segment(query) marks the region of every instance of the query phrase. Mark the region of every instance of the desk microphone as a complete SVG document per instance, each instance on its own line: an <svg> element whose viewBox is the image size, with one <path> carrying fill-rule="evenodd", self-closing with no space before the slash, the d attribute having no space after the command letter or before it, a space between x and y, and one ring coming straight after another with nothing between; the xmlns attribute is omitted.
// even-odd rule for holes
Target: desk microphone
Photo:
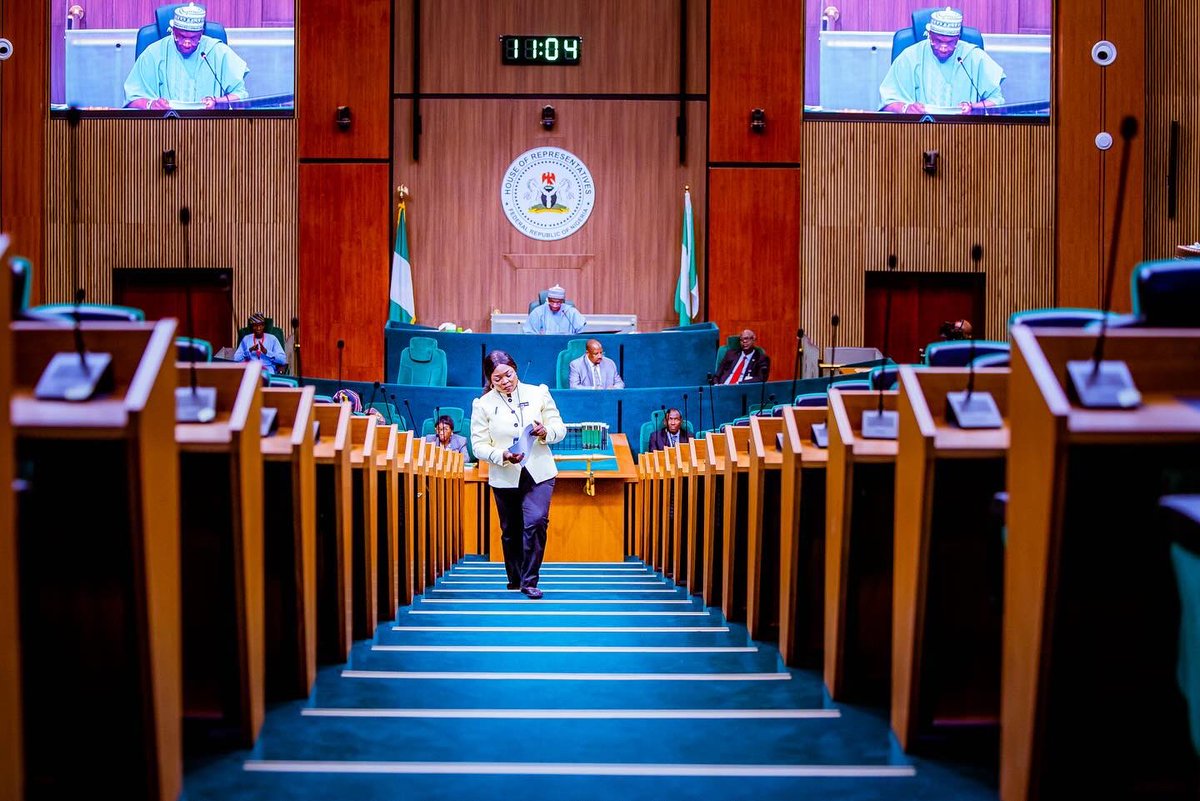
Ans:
<svg viewBox="0 0 1200 801"><path fill-rule="evenodd" d="M411 407L406 397L405 399L404 397L403 402L408 414L409 418L411 422L410 430L416 433L415 418L412 412Z"/></svg>
<svg viewBox="0 0 1200 801"><path fill-rule="evenodd" d="M699 423L702 427L703 423L704 390L702 385L698 387L699 407Z"/></svg>
<svg viewBox="0 0 1200 801"><path fill-rule="evenodd" d="M301 358L301 348L298 334L299 322L298 317L293 317L290 322L293 335L293 350L295 359L296 375L299 386L303 387L303 378Z"/></svg>
<svg viewBox="0 0 1200 801"><path fill-rule="evenodd" d="M228 110L232 109L231 103L228 99L227 94L221 81L214 68L207 58L207 52L201 51L199 55L201 59L208 67L214 78L221 93L221 95L225 100L226 106Z"/></svg>
<svg viewBox="0 0 1200 801"><path fill-rule="evenodd" d="M861 420L861 431L864 438L893 440L898 438L899 415L896 410L884 410L884 389L881 381L877 395L878 401L876 411L864 410ZM890 324L893 288L893 282L888 280L885 299L884 340L883 354L885 361L890 361ZM894 253L887 257L887 268L890 274L896 268L898 261Z"/></svg>
<svg viewBox="0 0 1200 801"><path fill-rule="evenodd" d="M683 399L683 413L682 428L686 429L688 417L688 396L685 392L682 397Z"/></svg>
<svg viewBox="0 0 1200 801"><path fill-rule="evenodd" d="M342 339L338 339L336 343L338 354L338 389L341 389L343 373L343 354L345 345L345 341Z"/></svg>
<svg viewBox="0 0 1200 801"><path fill-rule="evenodd" d="M176 422L189 422L206 423L215 419L217 395L215 387L198 388L195 361L195 346L192 307L190 242L189 229L191 217L190 209L185 206L179 209L179 220L183 230L183 258L185 271L190 279L185 282L185 304L187 335L189 346L189 378L190 388L175 388L176 407Z"/></svg>
<svg viewBox="0 0 1200 801"><path fill-rule="evenodd" d="M397 416L399 416L398 408L394 393L384 392L390 404L390 410ZM393 418L390 422L394 423L398 423L400 428L405 428L402 417L399 421Z"/></svg>
<svg viewBox="0 0 1200 801"><path fill-rule="evenodd" d="M368 403L364 409L364 413L369 415L373 405L374 399L380 387L380 382L376 380L373 384L372 393L369 399Z"/></svg>
<svg viewBox="0 0 1200 801"><path fill-rule="evenodd" d="M982 99L981 93L979 92L978 88L966 67L963 59L960 55L957 60L959 66L964 72L975 92L976 98L975 102L980 102ZM987 116L988 112L984 109L977 109Z"/></svg>
<svg viewBox="0 0 1200 801"><path fill-rule="evenodd" d="M830 365L829 386L833 383L834 372L836 369L836 351L838 331L840 323L840 316L836 313L831 316L830 323L832 328L831 345L827 352L828 358L828 364Z"/></svg>
<svg viewBox="0 0 1200 801"><path fill-rule="evenodd" d="M789 403L793 403L796 396L796 384L799 371L801 368L803 356L803 341L805 333L803 327L797 329L797 341L792 384L791 382L790 396L793 400Z"/></svg>
<svg viewBox="0 0 1200 801"><path fill-rule="evenodd" d="M762 380L760 382L760 401L758 407L758 415L761 416L763 412L763 407L765 403L766 380L766 376L762 376Z"/></svg>

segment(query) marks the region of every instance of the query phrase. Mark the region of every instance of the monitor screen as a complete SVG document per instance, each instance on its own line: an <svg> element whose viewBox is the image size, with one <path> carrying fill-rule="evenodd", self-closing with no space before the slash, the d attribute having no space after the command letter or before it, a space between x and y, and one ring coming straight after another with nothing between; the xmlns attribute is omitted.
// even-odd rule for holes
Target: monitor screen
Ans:
<svg viewBox="0 0 1200 801"><path fill-rule="evenodd" d="M202 0L192 3L149 4L141 0L102 0L90 4L72 4L65 16L60 13L65 4L51 2L51 109L61 111L73 105L83 110L162 114L170 111L225 114L288 113L294 108L294 0L263 0L251 4L237 0Z"/></svg>
<svg viewBox="0 0 1200 801"><path fill-rule="evenodd" d="M1022 0L1018 2L992 2L988 0L959 0L955 6L939 6L907 0L846 0L840 3L808 2L806 11L805 116L858 115L880 119L1047 120L1050 112L1052 0Z"/></svg>

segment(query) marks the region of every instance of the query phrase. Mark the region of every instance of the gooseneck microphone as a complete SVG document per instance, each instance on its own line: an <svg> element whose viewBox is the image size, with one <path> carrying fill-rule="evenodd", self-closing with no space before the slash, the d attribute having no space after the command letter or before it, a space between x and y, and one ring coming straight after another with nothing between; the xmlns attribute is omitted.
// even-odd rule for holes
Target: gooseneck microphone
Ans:
<svg viewBox="0 0 1200 801"><path fill-rule="evenodd" d="M683 413L682 428L686 429L687 422L688 418L688 397L687 393L683 393Z"/></svg>
<svg viewBox="0 0 1200 801"><path fill-rule="evenodd" d="M231 103L228 99L224 86L211 63L208 61L206 52L202 51L199 54L201 59L209 69L212 74L221 93L221 96L225 103L227 109L232 109Z"/></svg>
<svg viewBox="0 0 1200 801"><path fill-rule="evenodd" d="M373 406L374 401L376 394L380 388L380 382L376 380L373 384L372 392L368 403L364 409L364 413L368 414Z"/></svg>
<svg viewBox="0 0 1200 801"><path fill-rule="evenodd" d="M179 221L182 227L183 239L183 262L186 275L185 292L186 338L188 342L189 382L191 388L176 388L176 422L185 423L206 423L215 419L217 398L215 387L198 388L197 383L195 335L193 324L193 310L191 276L190 229L191 212L187 205L179 209Z"/></svg>
<svg viewBox="0 0 1200 801"><path fill-rule="evenodd" d="M301 349L298 331L299 325L299 321L297 317L293 317L290 322L293 335L293 350L295 359L296 375L298 383L303 388L303 376L301 356Z"/></svg>
<svg viewBox="0 0 1200 801"><path fill-rule="evenodd" d="M699 425L703 426L704 391L703 386L698 386L699 408L698 416L699 420Z"/></svg>
<svg viewBox="0 0 1200 801"><path fill-rule="evenodd" d="M796 385L803 358L803 342L805 333L803 327L797 329L797 342L795 356L793 376L790 392L790 399L789 403L793 403L796 396Z"/></svg>
<svg viewBox="0 0 1200 801"><path fill-rule="evenodd" d="M411 409L408 399L404 397L403 402L409 418L411 431L416 432L415 418Z"/></svg>
<svg viewBox="0 0 1200 801"><path fill-rule="evenodd" d="M832 328L831 345L828 351L828 362L830 370L829 377L829 384L832 384L836 369L836 353L838 330L840 323L840 316L836 313L831 316L830 323Z"/></svg>
<svg viewBox="0 0 1200 801"><path fill-rule="evenodd" d="M763 409L765 402L766 380L766 376L761 376L762 380L760 382L760 398L758 406L758 414L760 417L763 413Z"/></svg>
<svg viewBox="0 0 1200 801"><path fill-rule="evenodd" d="M890 324L892 304L892 284L889 280L886 294L885 303L884 338L884 346L883 353L885 364L890 360ZM879 384L877 413L882 416L884 399L883 381ZM887 268L889 272L895 271L898 261L894 253L888 255Z"/></svg>
<svg viewBox="0 0 1200 801"><path fill-rule="evenodd" d="M978 102L982 100L982 96L969 71L965 66L964 59L958 55L957 60L959 66L963 71L971 85L975 93L975 102ZM985 115L989 112L984 108L979 110Z"/></svg>
<svg viewBox="0 0 1200 801"><path fill-rule="evenodd" d="M336 344L338 355L338 389L341 389L343 373L343 354L345 345L345 341L342 339L338 339Z"/></svg>

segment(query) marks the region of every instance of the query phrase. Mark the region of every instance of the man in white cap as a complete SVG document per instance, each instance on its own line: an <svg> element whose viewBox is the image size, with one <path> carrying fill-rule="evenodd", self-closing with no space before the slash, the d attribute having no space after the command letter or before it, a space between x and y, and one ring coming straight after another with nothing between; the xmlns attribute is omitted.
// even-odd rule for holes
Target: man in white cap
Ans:
<svg viewBox="0 0 1200 801"><path fill-rule="evenodd" d="M981 47L960 40L964 15L948 7L933 13L926 27L927 37L902 51L892 64L880 87L883 111L902 113L957 113L970 114L987 113L986 108L1005 103L1001 90L1001 84L1006 76L1003 70Z"/></svg>
<svg viewBox="0 0 1200 801"><path fill-rule="evenodd" d="M585 317L573 306L564 305L565 299L565 291L563 287L556 285L547 290L546 302L534 308L524 325L524 333L549 334L576 334L582 330L586 322Z"/></svg>
<svg viewBox="0 0 1200 801"><path fill-rule="evenodd" d="M214 38L204 35L206 13L203 7L190 3L177 8L169 25L171 34L147 47L137 59L124 85L126 107L140 109L203 108L207 109L230 108L249 97L244 79L249 70L246 62L225 44Z"/></svg>

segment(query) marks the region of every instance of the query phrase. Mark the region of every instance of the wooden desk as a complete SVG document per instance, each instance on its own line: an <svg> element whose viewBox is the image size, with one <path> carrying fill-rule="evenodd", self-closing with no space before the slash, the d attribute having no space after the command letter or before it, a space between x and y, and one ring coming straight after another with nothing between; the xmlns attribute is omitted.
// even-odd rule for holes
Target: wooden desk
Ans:
<svg viewBox="0 0 1200 801"><path fill-rule="evenodd" d="M112 394L81 403L37 400L32 392L51 353L75 350L70 326L12 323L13 381L10 410L19 475L27 488L18 497L17 513L23 766L26 794L66 798L94 793L98 776L113 797L174 801L182 790L182 686L179 571L179 458L174 439L175 320L152 323L83 323L87 349L112 354L115 384Z"/></svg>
<svg viewBox="0 0 1200 801"><path fill-rule="evenodd" d="M397 469L398 449L400 435L397 424L377 427L376 474L377 485L376 500L376 620L393 621L398 610L399 582L398 542L403 500L400 494L400 475Z"/></svg>
<svg viewBox="0 0 1200 801"><path fill-rule="evenodd" d="M861 436L861 419L863 411L877 408L879 393L872 391L845 391L834 389L829 394L829 447L827 473L827 516L824 672L826 687L833 699L885 703L890 681L890 662L895 461L898 448L897 440L869 440ZM884 409L896 410L896 391L884 392Z"/></svg>
<svg viewBox="0 0 1200 801"><path fill-rule="evenodd" d="M451 564L457 563L465 555L464 530L462 523L465 481L465 454L458 452L452 452L448 478L450 496L447 514L451 545Z"/></svg>
<svg viewBox="0 0 1200 801"><path fill-rule="evenodd" d="M8 456L0 460L0 797L13 799L24 798L21 696L18 588L18 561L15 531L15 511L17 499L13 489L13 460ZM11 280L0 281L0 454L13 454L13 434L9 418L13 358L12 339L9 328Z"/></svg>
<svg viewBox="0 0 1200 801"><path fill-rule="evenodd" d="M399 586L397 598L397 608L412 604L414 595L415 574L415 537L416 511L414 459L417 440L412 431L399 431L395 464L398 476L401 510L399 516L399 531L397 537L396 561Z"/></svg>
<svg viewBox="0 0 1200 801"><path fill-rule="evenodd" d="M647 542L648 554L647 561L652 568L656 570L660 569L661 544L663 524L663 486L660 451L652 451L642 455L646 459L648 473L647 477L649 489L648 495L649 501Z"/></svg>
<svg viewBox="0 0 1200 801"><path fill-rule="evenodd" d="M946 423L946 392L965 390L968 374L967 368L903 367L899 371L900 438L896 465L893 594L891 725L903 749L913 751L918 737L939 729L998 725L999 709L1003 550L1001 525L993 519L994 494L1003 490L1009 437L1007 422L1003 428L964 430ZM1003 417L1008 413L1009 369L976 370L974 389L991 394Z"/></svg>
<svg viewBox="0 0 1200 801"><path fill-rule="evenodd" d="M377 454L380 448L377 437L379 419L373 415L351 416L348 444L351 473L352 511L352 581L353 637L361 639L373 638L378 619L377 608L378 578L377 573L378 539L378 477Z"/></svg>
<svg viewBox="0 0 1200 801"><path fill-rule="evenodd" d="M447 450L435 444L432 451L432 461L430 471L430 547L432 574L430 578L431 584L444 573L447 566L447 546L445 510Z"/></svg>
<svg viewBox="0 0 1200 801"><path fill-rule="evenodd" d="M351 539L353 528L349 432L351 413L349 404L315 403L314 418L319 425L319 439L313 448L316 467L317 527L317 590L318 660L325 663L339 663L347 661L352 643L353 622L351 597L353 556Z"/></svg>
<svg viewBox="0 0 1200 801"><path fill-rule="evenodd" d="M616 457L616 470L593 470L595 495L589 497L585 491L587 470L559 470L551 506L547 550L547 559L560 562L621 562L624 557L624 508L625 486L636 480L637 472L625 434L609 434L610 442ZM498 515L492 503L491 538L491 561L503 561Z"/></svg>
<svg viewBox="0 0 1200 801"><path fill-rule="evenodd" d="M776 640L778 635L779 611L780 515L780 504L782 453L777 443L777 435L782 433L783 420L776 417L752 416L750 422L748 495L747 500L747 542L746 617L749 636L756 640Z"/></svg>
<svg viewBox="0 0 1200 801"><path fill-rule="evenodd" d="M198 745L229 739L231 744L249 749L256 739L264 718L264 626L263 461L260 447L261 375L258 363L195 364L196 386L216 388L216 417L209 423L175 424L180 467L180 534L185 746L195 737ZM176 379L180 387L190 387L192 371L188 364L176 363Z"/></svg>
<svg viewBox="0 0 1200 801"><path fill-rule="evenodd" d="M723 478L724 492L723 523L723 551L721 607L727 621L745 621L748 564L747 560L749 451L750 427L746 426L726 426L717 445L724 448Z"/></svg>
<svg viewBox="0 0 1200 801"><path fill-rule="evenodd" d="M675 507L677 501L678 485L678 457L677 448L665 448L660 453L660 461L662 488L662 510L660 514L662 521L662 550L660 561L664 577L674 578L676 571L676 561L675 556L678 545L678 518Z"/></svg>
<svg viewBox="0 0 1200 801"><path fill-rule="evenodd" d="M1131 411L1086 410L1073 404L1065 390L1066 361L1090 358L1095 337L1089 333L1015 327L1010 391L1011 437L1007 475L1009 493L1005 563L1000 779L1001 799L1078 797L1133 798L1190 797L1200 778L1186 727L1186 710L1175 677L1178 634L1178 601L1169 563L1169 540L1155 531L1157 503L1164 490L1190 494L1200 490L1200 407L1200 330L1110 329L1105 358L1125 361L1144 399L1142 407Z"/></svg>
<svg viewBox="0 0 1200 801"><path fill-rule="evenodd" d="M483 554L487 552L488 546L487 528L489 497L486 480L482 479L479 464L465 464L463 481L462 518L464 550L465 554Z"/></svg>
<svg viewBox="0 0 1200 801"><path fill-rule="evenodd" d="M687 532L686 527L686 482L685 462L683 457L684 443L670 448L666 451L671 470L671 514L670 512L672 550L670 558L671 576L677 585L684 585L686 581Z"/></svg>
<svg viewBox="0 0 1200 801"><path fill-rule="evenodd" d="M784 440L780 473L779 648L785 664L797 667L817 667L821 665L824 637L825 552L826 522L826 472L829 451L814 444L811 438L811 425L828 422L828 407L784 407L782 416Z"/></svg>
<svg viewBox="0 0 1200 801"><path fill-rule="evenodd" d="M264 496L271 503L264 516L265 654L267 701L307 698L315 681L317 644L316 579L316 474L313 430L315 389L310 386L296 389L283 387L262 389L262 407L277 410L277 432L259 441L263 456Z"/></svg>
<svg viewBox="0 0 1200 801"><path fill-rule="evenodd" d="M429 462L432 457L433 445L422 438L414 440L412 466L413 476L414 522L414 548L412 552L414 577L413 590L414 596L423 594L429 583L429 573L431 569L427 566L430 559L428 551L429 503L428 504Z"/></svg>
<svg viewBox="0 0 1200 801"><path fill-rule="evenodd" d="M709 432L700 440L698 445L704 486L704 511L702 589L703 604L707 607L718 606L722 603L724 541L723 526L725 451L723 433Z"/></svg>
<svg viewBox="0 0 1200 801"><path fill-rule="evenodd" d="M702 538L703 524L700 499L700 468L695 439L680 444L679 450L683 476L681 483L682 497L679 507L681 511L681 537L683 544L681 551L682 566L677 580L687 587L689 595L698 593L703 555Z"/></svg>

